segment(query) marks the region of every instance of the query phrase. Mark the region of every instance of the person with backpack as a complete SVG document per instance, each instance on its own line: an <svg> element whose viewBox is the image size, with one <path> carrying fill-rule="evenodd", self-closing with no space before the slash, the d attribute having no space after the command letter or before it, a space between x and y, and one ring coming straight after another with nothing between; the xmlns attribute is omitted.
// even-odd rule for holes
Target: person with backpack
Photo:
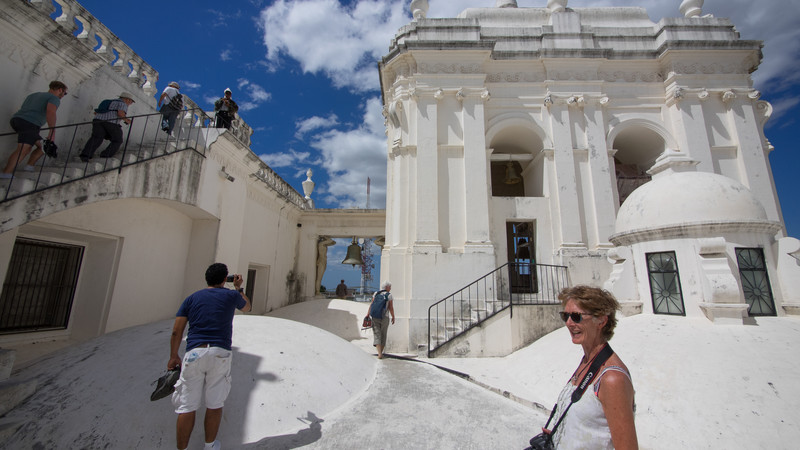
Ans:
<svg viewBox="0 0 800 450"><path fill-rule="evenodd" d="M10 155L5 166L0 174L0 178L12 178L12 174L15 169L31 151L32 146L36 146L36 150L32 152L24 170L32 171L35 164L45 152L50 157L56 158L55 146L51 143L55 136L55 129L57 117L57 110L63 97L67 95L67 87L62 81L51 81L48 92L39 92L28 95L19 110L13 114L10 123L12 129L18 133L17 145L15 150ZM46 123L50 128L44 145L39 134L42 126Z"/></svg>
<svg viewBox="0 0 800 450"><path fill-rule="evenodd" d="M169 83L162 93L158 101L159 110L162 114L162 130L171 136L175 125L176 120L180 112L183 108L183 98L179 91L180 87L178 83L173 81Z"/></svg>
<svg viewBox="0 0 800 450"><path fill-rule="evenodd" d="M382 289L373 294L372 300L369 307L369 314L372 319L373 343L377 350L378 354L378 359L382 359L384 350L386 345L389 325L389 314L391 314L391 324L395 324L395 315L393 307L393 298L390 292L391 288L391 283L387 281L383 284Z"/></svg>
<svg viewBox="0 0 800 450"><path fill-rule="evenodd" d="M127 92L122 92L117 99L111 99L103 100L95 110L95 116L92 123L92 133L90 138L86 143L79 156L82 162L87 162L93 157L94 153L104 140L110 140L109 144L100 154L101 157L107 158L111 157L117 152L123 141L123 135L121 126L119 123L120 119L130 126L132 120L127 117L127 110L130 105L135 102L132 95Z"/></svg>

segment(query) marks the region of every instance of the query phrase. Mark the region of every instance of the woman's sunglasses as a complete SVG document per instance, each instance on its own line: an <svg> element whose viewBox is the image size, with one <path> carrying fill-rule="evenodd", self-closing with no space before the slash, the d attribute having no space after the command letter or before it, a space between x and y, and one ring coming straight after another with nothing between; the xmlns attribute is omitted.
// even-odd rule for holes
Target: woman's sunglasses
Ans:
<svg viewBox="0 0 800 450"><path fill-rule="evenodd" d="M584 313L570 312L572 313L564 312L563 311L558 313L564 322L571 318L573 322L577 324L581 322L583 316L592 316L592 314Z"/></svg>

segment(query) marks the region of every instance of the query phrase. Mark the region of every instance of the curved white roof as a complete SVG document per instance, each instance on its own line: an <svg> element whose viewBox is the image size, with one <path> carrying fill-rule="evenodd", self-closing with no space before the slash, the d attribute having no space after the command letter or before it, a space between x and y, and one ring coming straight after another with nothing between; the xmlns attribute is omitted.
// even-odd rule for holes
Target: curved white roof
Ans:
<svg viewBox="0 0 800 450"><path fill-rule="evenodd" d="M703 172L678 172L658 177L634 190L619 209L616 222L616 234L620 234L643 230L664 228L690 224L718 223L769 223L764 207L747 187L732 179L718 174Z"/></svg>

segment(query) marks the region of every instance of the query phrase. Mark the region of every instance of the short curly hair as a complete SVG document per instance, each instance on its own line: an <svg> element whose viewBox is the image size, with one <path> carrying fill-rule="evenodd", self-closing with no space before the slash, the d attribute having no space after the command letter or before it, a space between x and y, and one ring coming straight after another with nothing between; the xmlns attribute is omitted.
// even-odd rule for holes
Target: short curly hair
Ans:
<svg viewBox="0 0 800 450"><path fill-rule="evenodd" d="M215 263L209 266L205 274L206 281L208 286L216 286L225 282L226 278L228 274L228 269L226 265L222 263Z"/></svg>
<svg viewBox="0 0 800 450"><path fill-rule="evenodd" d="M608 341L613 337L614 331L617 324L616 313L620 306L615 297L609 292L600 288L586 285L578 285L566 288L559 292L558 297L564 307L569 299L576 302L580 308L595 317L608 316L608 321L601 331L604 338Z"/></svg>

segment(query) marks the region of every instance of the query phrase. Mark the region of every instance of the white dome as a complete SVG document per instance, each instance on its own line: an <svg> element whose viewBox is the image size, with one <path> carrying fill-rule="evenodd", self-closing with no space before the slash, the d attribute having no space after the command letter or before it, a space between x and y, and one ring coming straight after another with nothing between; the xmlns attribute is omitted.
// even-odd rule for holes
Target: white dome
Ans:
<svg viewBox="0 0 800 450"><path fill-rule="evenodd" d="M658 177L634 190L621 206L616 221L616 234L622 234L634 231L672 227L679 225L711 223L764 223L769 222L764 208L750 190L740 183L730 178L718 174L703 172L678 172Z"/></svg>

